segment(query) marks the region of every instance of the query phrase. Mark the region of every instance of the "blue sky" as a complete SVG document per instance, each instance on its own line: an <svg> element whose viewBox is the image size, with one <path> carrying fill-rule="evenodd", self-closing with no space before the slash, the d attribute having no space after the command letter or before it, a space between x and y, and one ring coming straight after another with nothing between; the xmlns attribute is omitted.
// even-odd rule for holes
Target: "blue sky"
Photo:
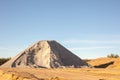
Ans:
<svg viewBox="0 0 120 80"><path fill-rule="evenodd" d="M55 40L57 41L74 53L82 58L91 58L104 57L109 54L112 53L119 54L120 56L120 0L1 0L0 3L0 57L12 57L16 55L25 48L37 41L42 40Z"/></svg>

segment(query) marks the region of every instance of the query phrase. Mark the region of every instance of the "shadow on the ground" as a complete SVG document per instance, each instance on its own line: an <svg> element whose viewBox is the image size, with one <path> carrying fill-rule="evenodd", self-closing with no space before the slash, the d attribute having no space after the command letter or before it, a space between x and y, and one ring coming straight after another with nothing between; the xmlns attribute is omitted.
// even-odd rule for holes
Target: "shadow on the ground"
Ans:
<svg viewBox="0 0 120 80"><path fill-rule="evenodd" d="M97 68L106 68L111 65L114 64L114 61L113 61L103 64L96 66L93 67Z"/></svg>

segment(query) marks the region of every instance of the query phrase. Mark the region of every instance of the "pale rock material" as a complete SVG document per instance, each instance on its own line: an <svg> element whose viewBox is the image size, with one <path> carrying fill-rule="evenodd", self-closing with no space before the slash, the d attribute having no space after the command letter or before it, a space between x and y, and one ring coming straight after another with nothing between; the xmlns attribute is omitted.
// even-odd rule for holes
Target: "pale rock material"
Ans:
<svg viewBox="0 0 120 80"><path fill-rule="evenodd" d="M70 67L76 67L74 68L86 66L89 67L89 65L85 62L83 61L77 56L68 50L57 42L53 40L50 41L46 40L42 40L44 41L40 41L31 46L26 49L10 60L1 66L2 67L7 67L11 68L16 67L24 68L28 67L37 68L55 68Z"/></svg>

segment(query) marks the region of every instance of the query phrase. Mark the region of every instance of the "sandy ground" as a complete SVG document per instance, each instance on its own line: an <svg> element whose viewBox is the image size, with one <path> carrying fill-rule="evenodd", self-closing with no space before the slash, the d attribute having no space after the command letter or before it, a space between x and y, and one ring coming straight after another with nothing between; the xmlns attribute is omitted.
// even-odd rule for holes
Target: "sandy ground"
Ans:
<svg viewBox="0 0 120 80"><path fill-rule="evenodd" d="M89 64L93 66L98 66L103 65L108 63L113 62L113 64L110 64L104 68L113 68L120 69L120 57L118 58L110 58L102 57L104 58L100 58L94 59L90 61L88 61L88 65Z"/></svg>
<svg viewBox="0 0 120 80"><path fill-rule="evenodd" d="M120 69L97 69L91 68L93 69L87 68L75 68L59 69L36 69L26 68L22 69L18 68L1 68L0 71L1 69L4 73L13 74L17 76L23 77L27 78L31 80L120 80Z"/></svg>

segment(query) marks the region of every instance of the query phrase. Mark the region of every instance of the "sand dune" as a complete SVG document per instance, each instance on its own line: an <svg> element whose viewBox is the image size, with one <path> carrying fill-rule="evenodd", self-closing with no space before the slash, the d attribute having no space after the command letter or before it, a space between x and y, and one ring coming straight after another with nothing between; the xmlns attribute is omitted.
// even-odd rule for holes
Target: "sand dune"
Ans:
<svg viewBox="0 0 120 80"><path fill-rule="evenodd" d="M98 59L94 59L90 61L88 61L89 64L95 67L100 68L116 68L120 69L120 58L96 58Z"/></svg>

